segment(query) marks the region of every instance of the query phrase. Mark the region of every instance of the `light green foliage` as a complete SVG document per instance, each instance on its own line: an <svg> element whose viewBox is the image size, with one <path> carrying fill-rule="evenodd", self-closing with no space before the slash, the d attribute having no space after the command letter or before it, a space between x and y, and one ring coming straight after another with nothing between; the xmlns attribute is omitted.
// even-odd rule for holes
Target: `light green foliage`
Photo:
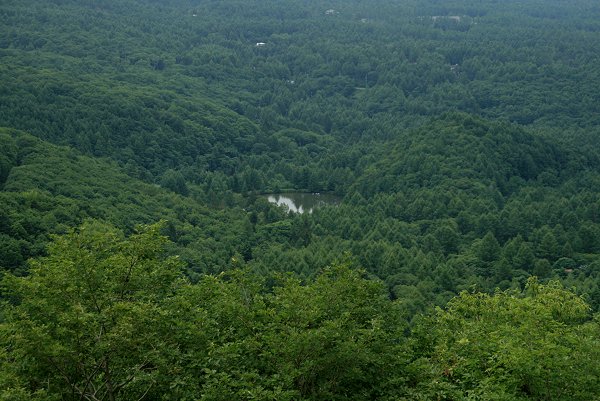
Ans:
<svg viewBox="0 0 600 401"><path fill-rule="evenodd" d="M584 300L554 283L543 285L532 279L524 292L506 291L492 295L463 292L442 308L418 321L407 338L406 303L390 301L381 281L367 279L364 272L339 264L325 269L313 280L305 282L288 275L279 275L268 287L261 278L241 269L202 278L195 285L183 279L178 258L164 257L166 238L159 235L160 225L145 227L128 237L106 224L91 222L72 232L54 239L48 256L31 261L30 276L21 278L6 274L3 281L4 304L0 329L0 397L9 400L145 400L275 400L522 399L562 399L591 400L598 395L593 385L600 371L598 348L598 324Z"/></svg>
<svg viewBox="0 0 600 401"><path fill-rule="evenodd" d="M117 230L99 223L87 223L76 231L56 239L49 248L49 256L31 262L30 275L24 279L6 275L3 284L5 295L16 305L5 310L5 322L2 326L2 372L16 376L14 387L21 385L32 394L48 392L49 396L65 399L137 399L146 394L154 394L158 383L168 374L171 354L177 351L169 336L171 317L164 304L178 285L181 267L177 259L161 257L165 241L158 233L160 227L156 225L144 228L127 239ZM5 383L2 388L3 398L13 390Z"/></svg>
<svg viewBox="0 0 600 401"><path fill-rule="evenodd" d="M266 338L272 353L270 357L273 369L292 381L293 386L302 399L318 400L323 399L370 399L384 396L387 383L398 369L403 356L399 343L402 336L403 318L399 307L388 300L380 283L366 280L360 276L360 272L351 271L345 266L334 266L325 270L314 282L304 286L296 279L287 279L281 287L276 287L271 303L275 313L272 330Z"/></svg>
<svg viewBox="0 0 600 401"><path fill-rule="evenodd" d="M387 299L380 283L364 279L360 273L343 266L327 268L313 283L301 284L297 279L285 278L269 293L252 277L237 271L217 278L207 277L195 286L188 289L186 299L198 308L185 313L197 318L196 322L203 325L202 334L212 333L205 366L202 372L204 382L199 390L205 400L225 400L229 399L294 400L346 399L359 400L383 397L402 387L393 383L403 358L400 342L402 337L403 319L397 307Z"/></svg>
<svg viewBox="0 0 600 401"><path fill-rule="evenodd" d="M592 319L589 307L581 298L563 289L556 281L544 286L534 279L530 279L523 294L512 291L498 292L492 295L464 292L419 324L413 335L417 359L411 365L421 382L416 390L420 397L443 399L502 400L550 399L555 400L592 400L598 397L597 377L600 373L599 354L598 322Z"/></svg>
<svg viewBox="0 0 600 401"><path fill-rule="evenodd" d="M402 341L404 320L396 304L389 301L380 282L366 279L361 272L342 266L328 268L313 282L302 284L297 279L283 278L270 292L256 276L237 270L217 276L206 276L194 285L181 279L181 265L176 258L162 257L166 239L159 235L159 225L146 227L127 238L118 230L99 223L87 223L74 232L56 238L49 248L49 256L31 261L30 276L23 278L5 275L2 294L9 303L3 309L5 321L0 325L0 391L3 399L76 399L109 400L123 399L208 400L293 400L346 399L365 400L389 395L401 388L395 377L403 361Z"/></svg>

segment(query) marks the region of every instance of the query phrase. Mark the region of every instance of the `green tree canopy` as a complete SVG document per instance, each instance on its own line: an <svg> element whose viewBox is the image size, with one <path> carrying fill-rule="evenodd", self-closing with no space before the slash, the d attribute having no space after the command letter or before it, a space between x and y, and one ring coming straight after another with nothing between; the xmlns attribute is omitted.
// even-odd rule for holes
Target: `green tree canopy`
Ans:
<svg viewBox="0 0 600 401"><path fill-rule="evenodd" d="M170 339L170 318L164 304L178 285L181 265L176 259L161 257L166 239L159 234L160 225L143 227L129 238L110 226L95 222L90 222L66 235L57 238L50 246L48 256L31 262L29 276L21 278L7 275L2 283L4 292L15 305L5 310L6 322L1 325L1 340L3 347L0 362L4 381L7 376L13 380L12 384L2 383L0 399L9 399L20 391L23 399L81 399L96 400L139 399L148 394L161 394L157 384L169 372L169 355L177 349Z"/></svg>
<svg viewBox="0 0 600 401"><path fill-rule="evenodd" d="M420 323L414 334L416 357L413 367L419 376L417 389L420 399L519 400L586 400L597 399L598 393L597 380L600 370L597 362L600 355L597 320L593 320L588 306L583 299L564 289L557 283L541 285L534 279L530 279L524 292L504 291L493 295L463 292L448 303L447 309L440 309Z"/></svg>

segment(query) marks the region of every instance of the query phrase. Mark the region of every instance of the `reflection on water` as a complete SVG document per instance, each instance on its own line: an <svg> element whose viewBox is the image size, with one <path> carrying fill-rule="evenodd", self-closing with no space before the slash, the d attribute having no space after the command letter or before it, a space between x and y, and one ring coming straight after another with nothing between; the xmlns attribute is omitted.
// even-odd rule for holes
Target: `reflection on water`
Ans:
<svg viewBox="0 0 600 401"><path fill-rule="evenodd" d="M334 195L329 194L311 193L283 193L279 194L271 194L266 196L269 202L276 204L280 206L285 205L291 211L298 213L302 213L306 212L311 213L316 208L321 206L335 204L339 203L340 198Z"/></svg>

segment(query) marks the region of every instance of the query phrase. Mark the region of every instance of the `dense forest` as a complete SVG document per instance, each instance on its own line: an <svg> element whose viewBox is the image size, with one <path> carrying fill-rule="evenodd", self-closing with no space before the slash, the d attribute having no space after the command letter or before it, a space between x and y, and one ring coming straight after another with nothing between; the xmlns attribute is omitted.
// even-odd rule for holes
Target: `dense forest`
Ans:
<svg viewBox="0 0 600 401"><path fill-rule="evenodd" d="M600 113L600 6L594 0L368 0L206 0L4 0L0 5L0 400L600 400ZM268 195L282 193L328 194L339 201L302 213L272 203Z"/></svg>

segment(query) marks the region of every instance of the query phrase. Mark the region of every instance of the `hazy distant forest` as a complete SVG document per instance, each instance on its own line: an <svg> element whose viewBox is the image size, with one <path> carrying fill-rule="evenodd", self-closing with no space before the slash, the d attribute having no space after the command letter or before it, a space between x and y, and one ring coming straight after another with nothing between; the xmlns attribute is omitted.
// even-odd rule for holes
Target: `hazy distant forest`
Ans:
<svg viewBox="0 0 600 401"><path fill-rule="evenodd" d="M259 400L264 401L407 400L600 400L600 3L596 0L2 0L0 4L0 401ZM302 214L268 202L267 195L282 192L319 193L338 196L339 202Z"/></svg>

